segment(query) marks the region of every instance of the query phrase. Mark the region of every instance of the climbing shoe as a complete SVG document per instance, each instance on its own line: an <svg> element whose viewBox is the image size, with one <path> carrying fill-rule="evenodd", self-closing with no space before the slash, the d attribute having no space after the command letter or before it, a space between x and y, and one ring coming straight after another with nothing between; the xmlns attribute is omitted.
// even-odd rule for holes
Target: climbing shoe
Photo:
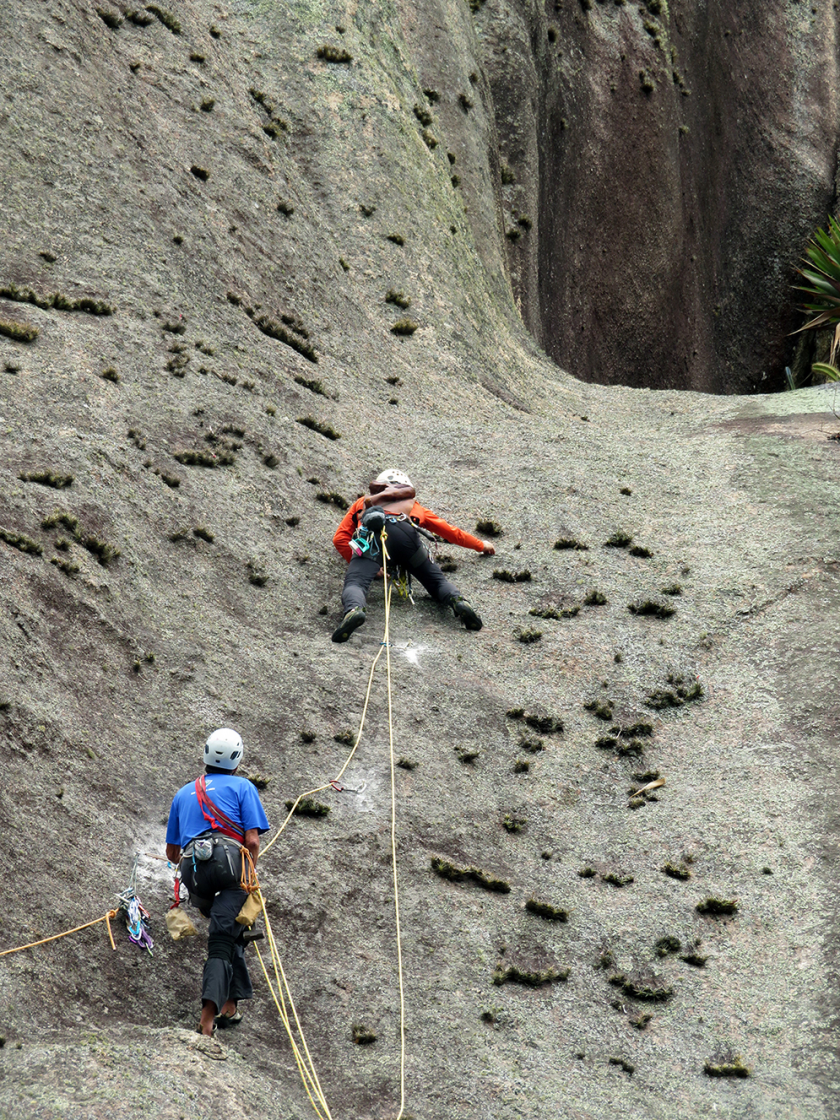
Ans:
<svg viewBox="0 0 840 1120"><path fill-rule="evenodd" d="M477 631L481 629L483 624L481 619L475 610L463 596L453 596L449 599L449 603L456 617L460 619L468 630Z"/></svg>
<svg viewBox="0 0 840 1120"><path fill-rule="evenodd" d="M332 635L332 641L338 643L342 643L346 641L356 629L365 623L366 619L366 613L364 609L357 607L346 613L341 623Z"/></svg>

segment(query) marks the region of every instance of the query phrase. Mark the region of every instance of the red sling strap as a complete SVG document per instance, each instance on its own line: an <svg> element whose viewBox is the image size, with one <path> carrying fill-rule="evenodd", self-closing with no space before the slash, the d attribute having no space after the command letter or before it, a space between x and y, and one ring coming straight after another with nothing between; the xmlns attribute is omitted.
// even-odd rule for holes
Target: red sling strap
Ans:
<svg viewBox="0 0 840 1120"><path fill-rule="evenodd" d="M241 844L244 844L244 832L211 801L206 791L206 775L201 775L195 782L196 795L204 818L210 823L210 827L235 840Z"/></svg>

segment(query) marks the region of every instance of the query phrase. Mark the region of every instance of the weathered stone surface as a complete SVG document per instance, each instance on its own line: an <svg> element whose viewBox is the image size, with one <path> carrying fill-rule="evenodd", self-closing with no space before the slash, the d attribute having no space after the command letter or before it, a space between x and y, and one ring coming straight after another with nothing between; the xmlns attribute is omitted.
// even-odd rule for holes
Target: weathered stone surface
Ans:
<svg viewBox="0 0 840 1120"><path fill-rule="evenodd" d="M580 377L603 382L724 392L762 391L783 386L783 366L791 362L794 344L787 334L799 324L789 289L811 233L836 206L835 175L838 107L837 12L787 0L744 7L649 0L639 4L569 0L553 5L509 1L482 5L475 17L495 107L500 149L518 178L505 194L508 205L537 217L531 233L508 245L510 268L525 321L550 354Z"/></svg>
<svg viewBox="0 0 840 1120"><path fill-rule="evenodd" d="M330 644L344 567L329 545L340 511L317 493L354 498L384 465L407 468L423 502L468 529L481 517L501 524L495 561L454 550L456 582L484 616L484 630L472 635L422 595L392 607L394 751L419 765L395 771L407 1021L406 1113L418 1117L549 1117L831 1116L837 1096L834 891L836 754L836 447L832 389L746 399L586 385L556 367L521 325L507 278L502 228L497 96L480 52L493 7L362 4L340 12L313 4L189 3L177 8L178 36L159 21L110 25L91 8L56 0L6 6L0 180L9 230L0 255L0 284L108 302L111 316L0 300L0 318L24 314L40 333L29 345L0 338L0 528L42 544L42 556L0 542L0 829L5 869L0 946L8 949L94 919L113 906L139 852L139 896L151 912L155 954L141 954L118 928L114 953L101 926L3 959L0 974L2 1117L258 1115L280 1120L312 1114L260 969L243 1024L209 1049L194 1042L203 937L172 943L163 927L171 876L160 858L171 792L196 774L203 738L217 724L239 728L275 829L289 799L330 780L348 755L336 734L358 727L371 663L383 638L382 591L372 591L368 621L344 648ZM332 1115L387 1118L399 1111L399 1036L390 845L390 775L385 674L378 671L358 753L324 818L296 818L261 864L270 916ZM649 967L675 990L642 1032L630 1023L640 1009L608 977ZM601 694L624 726L651 721L641 759L594 746L611 727L582 706ZM703 701L652 714L643 701L675 674L704 684ZM491 982L500 961L527 971L572 969L566 982L536 988ZM527 751L514 709L564 721L542 750ZM708 1079L702 1063L730 1047L754 1072L737 1085ZM510 884L509 894L435 875L433 856ZM682 585L670 620L633 616L627 605ZM702 946L705 969L655 955L662 936ZM627 792L649 768L667 778L655 800L629 812ZM541 642L521 644L531 608L576 606L578 614L540 622ZM384 300L389 289L406 293L418 332L401 340L390 329L405 311ZM318 362L254 325L263 316L313 345ZM694 906L705 897L738 898L735 918L701 917ZM532 896L568 911L568 923L544 922L524 908ZM602 544L620 530L652 549L646 560ZM77 532L121 551L104 564L75 538ZM74 480L62 490L19 478L45 470ZM413 113L427 88L439 92L428 127ZM332 65L317 57L322 44L344 46L353 61ZM492 580L493 566L533 573L530 583ZM659 868L686 860L691 879L671 880ZM378 1035L369 1047L352 1042L359 1022ZM599 871L633 877L619 891ZM556 551L561 535L590 548ZM524 66L524 32L509 38Z"/></svg>

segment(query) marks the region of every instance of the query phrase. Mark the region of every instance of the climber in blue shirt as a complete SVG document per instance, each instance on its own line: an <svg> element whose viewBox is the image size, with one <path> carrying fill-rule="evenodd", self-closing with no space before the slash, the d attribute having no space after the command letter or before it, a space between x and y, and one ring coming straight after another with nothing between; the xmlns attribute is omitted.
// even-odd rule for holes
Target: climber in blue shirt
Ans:
<svg viewBox="0 0 840 1120"><path fill-rule="evenodd" d="M204 747L205 773L176 792L170 811L166 836L166 856L171 863L180 865L181 878L189 892L191 901L209 921L207 958L202 980L202 1009L198 1032L210 1036L217 1026L228 1027L241 1022L238 1000L252 998L253 991L244 955L244 926L235 921L249 894L241 886L243 847L247 849L254 864L259 860L260 834L270 828L254 784L236 774L243 757L243 743L237 732L226 728L212 732Z"/></svg>

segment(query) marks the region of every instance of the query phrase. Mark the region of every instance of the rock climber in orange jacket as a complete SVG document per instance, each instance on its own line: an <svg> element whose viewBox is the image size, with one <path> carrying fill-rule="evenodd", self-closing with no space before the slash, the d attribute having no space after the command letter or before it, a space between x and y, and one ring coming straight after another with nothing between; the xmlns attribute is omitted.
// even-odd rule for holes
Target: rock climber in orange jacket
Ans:
<svg viewBox="0 0 840 1120"><path fill-rule="evenodd" d="M489 555L496 553L493 545L451 525L417 502L411 480L402 472L391 469L382 472L370 485L370 495L359 499L350 507L336 531L333 541L336 548L349 563L342 593L343 620L332 635L333 642L345 642L355 630L366 621L366 594L382 563L377 543L384 524L387 530L387 546L389 557L416 578L437 601L449 606L468 630L481 630L482 622L478 614L431 559L417 527L421 527L451 543Z"/></svg>

